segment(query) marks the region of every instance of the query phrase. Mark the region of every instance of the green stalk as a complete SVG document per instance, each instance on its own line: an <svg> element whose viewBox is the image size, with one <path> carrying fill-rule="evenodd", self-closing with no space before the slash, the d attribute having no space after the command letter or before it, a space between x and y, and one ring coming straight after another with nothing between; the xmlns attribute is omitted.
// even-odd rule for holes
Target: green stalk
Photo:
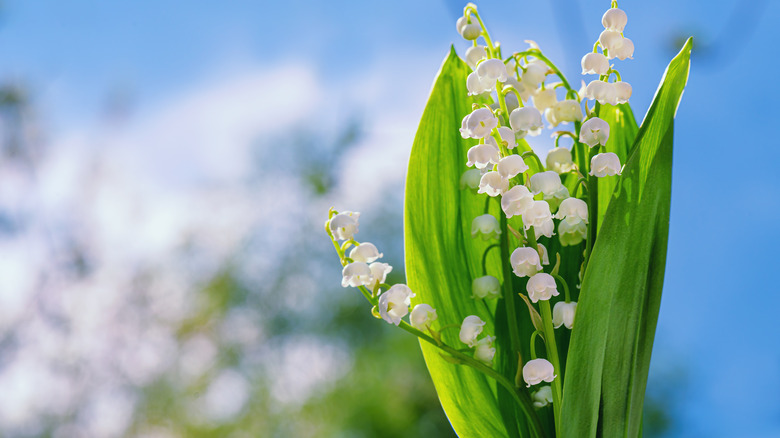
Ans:
<svg viewBox="0 0 780 438"><path fill-rule="evenodd" d="M562 398L562 387L561 383L563 379L562 371L560 365L557 347L551 314L549 300L540 300L539 302L543 323L545 344L548 357L554 368L555 378L551 384L553 399L553 407L556 436L560 436L560 432L562 420L561 416Z"/></svg>

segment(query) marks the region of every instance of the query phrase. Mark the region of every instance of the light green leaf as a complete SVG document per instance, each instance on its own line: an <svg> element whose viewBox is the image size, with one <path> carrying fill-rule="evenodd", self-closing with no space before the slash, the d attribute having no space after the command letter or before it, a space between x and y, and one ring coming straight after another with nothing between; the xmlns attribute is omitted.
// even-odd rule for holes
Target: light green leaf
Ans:
<svg viewBox="0 0 780 438"><path fill-rule="evenodd" d="M638 129L636 120L628 103L614 106L608 104L599 105L598 116L610 125L610 136L605 146L606 152L612 152L617 154L621 163L626 163L631 149L635 141ZM617 183L618 177L598 178L598 212L597 225L600 229L609 204L614 195L614 188Z"/></svg>
<svg viewBox="0 0 780 438"><path fill-rule="evenodd" d="M661 298L668 235L671 183L673 120L688 76L691 45L690 38L681 51L670 63L639 131L622 176L618 180L585 274L569 351L565 377L563 411L563 437L636 437L640 435L642 409L652 346Z"/></svg>

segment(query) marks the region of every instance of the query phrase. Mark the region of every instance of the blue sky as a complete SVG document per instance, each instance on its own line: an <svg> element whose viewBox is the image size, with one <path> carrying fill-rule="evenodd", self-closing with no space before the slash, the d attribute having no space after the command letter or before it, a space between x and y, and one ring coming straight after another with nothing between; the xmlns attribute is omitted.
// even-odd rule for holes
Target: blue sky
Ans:
<svg viewBox="0 0 780 438"><path fill-rule="evenodd" d="M630 17L626 33L636 44L635 60L617 63L623 78L633 85L632 107L640 120L648 106L666 64L676 52L673 42L692 33L695 38L690 79L677 117L671 225L666 285L654 352L656 359L682 366L688 379L678 395L682 425L680 436L780 436L780 345L774 315L780 304L780 290L774 277L780 262L774 251L780 243L779 146L773 123L780 114L775 76L778 66L775 44L780 40L780 2L667 1L619 3ZM392 169L402 173L414 128L440 61L453 42L461 53L468 46L455 32L454 19L464 5L458 2L265 2L235 1L198 4L192 2L6 1L0 14L0 78L16 78L30 87L41 118L55 139L97 127L109 96L128 93L137 118L142 120L200 90L257 74L265 81L279 80L280 93L248 96L277 106L288 88L298 104L285 106L285 111L301 111L312 126L323 126L365 111L367 120L379 120L368 128L376 138L389 138L379 156L390 159ZM484 2L478 6L493 36L510 50L524 47L523 39L535 39L552 60L558 60L568 78L579 83L579 57L590 49L600 30L600 18L609 1ZM307 85L299 95L279 71L293 71ZM652 369L650 385L663 376L658 367ZM403 176L394 176L386 184L398 184ZM378 159L366 149L361 157Z"/></svg>

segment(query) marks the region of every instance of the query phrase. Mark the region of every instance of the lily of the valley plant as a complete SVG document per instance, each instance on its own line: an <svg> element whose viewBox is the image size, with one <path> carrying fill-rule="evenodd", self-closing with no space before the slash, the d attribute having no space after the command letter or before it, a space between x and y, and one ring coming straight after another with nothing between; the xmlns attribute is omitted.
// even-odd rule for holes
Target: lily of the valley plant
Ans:
<svg viewBox="0 0 780 438"><path fill-rule="evenodd" d="M633 61L634 44L626 35L627 15L614 1L601 20L605 30L595 37L592 52L582 54L582 82L567 79L536 43L510 54L493 41L475 5L469 3L455 25L461 36L471 42L462 61L452 49L438 75L414 141L407 178L405 204L405 245L407 284L386 285L387 274L392 270L373 243L356 241L360 213L331 209L326 227L343 267L343 287L357 287L369 303L375 316L418 337L429 370L443 407L456 432L463 437L640 437L643 401L664 275L670 207L673 121L689 72L690 39L668 67L646 116L639 127L628 103L633 88L619 72L620 63ZM543 161L527 143L526 137L551 135L549 151Z"/></svg>

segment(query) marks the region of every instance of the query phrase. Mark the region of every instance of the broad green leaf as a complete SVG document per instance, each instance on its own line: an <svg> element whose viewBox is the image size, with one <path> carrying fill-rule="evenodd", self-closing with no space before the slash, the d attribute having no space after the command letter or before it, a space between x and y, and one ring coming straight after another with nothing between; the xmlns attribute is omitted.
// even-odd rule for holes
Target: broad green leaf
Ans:
<svg viewBox="0 0 780 438"><path fill-rule="evenodd" d="M491 243L470 237L472 219L484 213L486 197L459 188L459 180L466 167L466 151L476 141L463 139L459 134L462 118L470 112L473 100L467 97L465 85L469 68L452 50L443 64L435 82L415 138L410 159L406 185L404 221L406 272L408 284L416 294L412 304L427 303L437 309L438 319L436 326L459 325L467 315L477 315L487 322L483 332L497 337L497 353L494 361L498 370L513 381L518 358L509 356L510 349L505 300L480 301L471 298L471 285L474 278L482 276L482 255ZM443 407L455 431L462 437L498 437L527 436L525 419L507 392L482 374L466 366L453 364L442 358L437 348L426 343L421 343L422 352ZM488 274L503 280L499 248L489 251L486 265ZM454 327L442 331L442 341L457 348L465 347L458 338L458 328ZM490 213L499 218L500 208L497 199L491 199L488 206ZM526 310L522 336L527 340L532 330Z"/></svg>
<svg viewBox="0 0 780 438"><path fill-rule="evenodd" d="M599 106L598 117L610 124L610 136L605 146L606 152L612 152L617 154L621 163L626 163L632 146L636 138L638 127L632 111L628 103L615 106L607 104ZM598 178L598 212L597 225L600 229L609 204L614 194L614 188L619 178L613 177Z"/></svg>
<svg viewBox="0 0 780 438"><path fill-rule="evenodd" d="M640 435L643 401L664 276L670 210L673 121L688 76L691 44L690 38L681 51L670 63L640 129L622 175L618 180L584 277L566 367L563 408L563 437L635 437Z"/></svg>

